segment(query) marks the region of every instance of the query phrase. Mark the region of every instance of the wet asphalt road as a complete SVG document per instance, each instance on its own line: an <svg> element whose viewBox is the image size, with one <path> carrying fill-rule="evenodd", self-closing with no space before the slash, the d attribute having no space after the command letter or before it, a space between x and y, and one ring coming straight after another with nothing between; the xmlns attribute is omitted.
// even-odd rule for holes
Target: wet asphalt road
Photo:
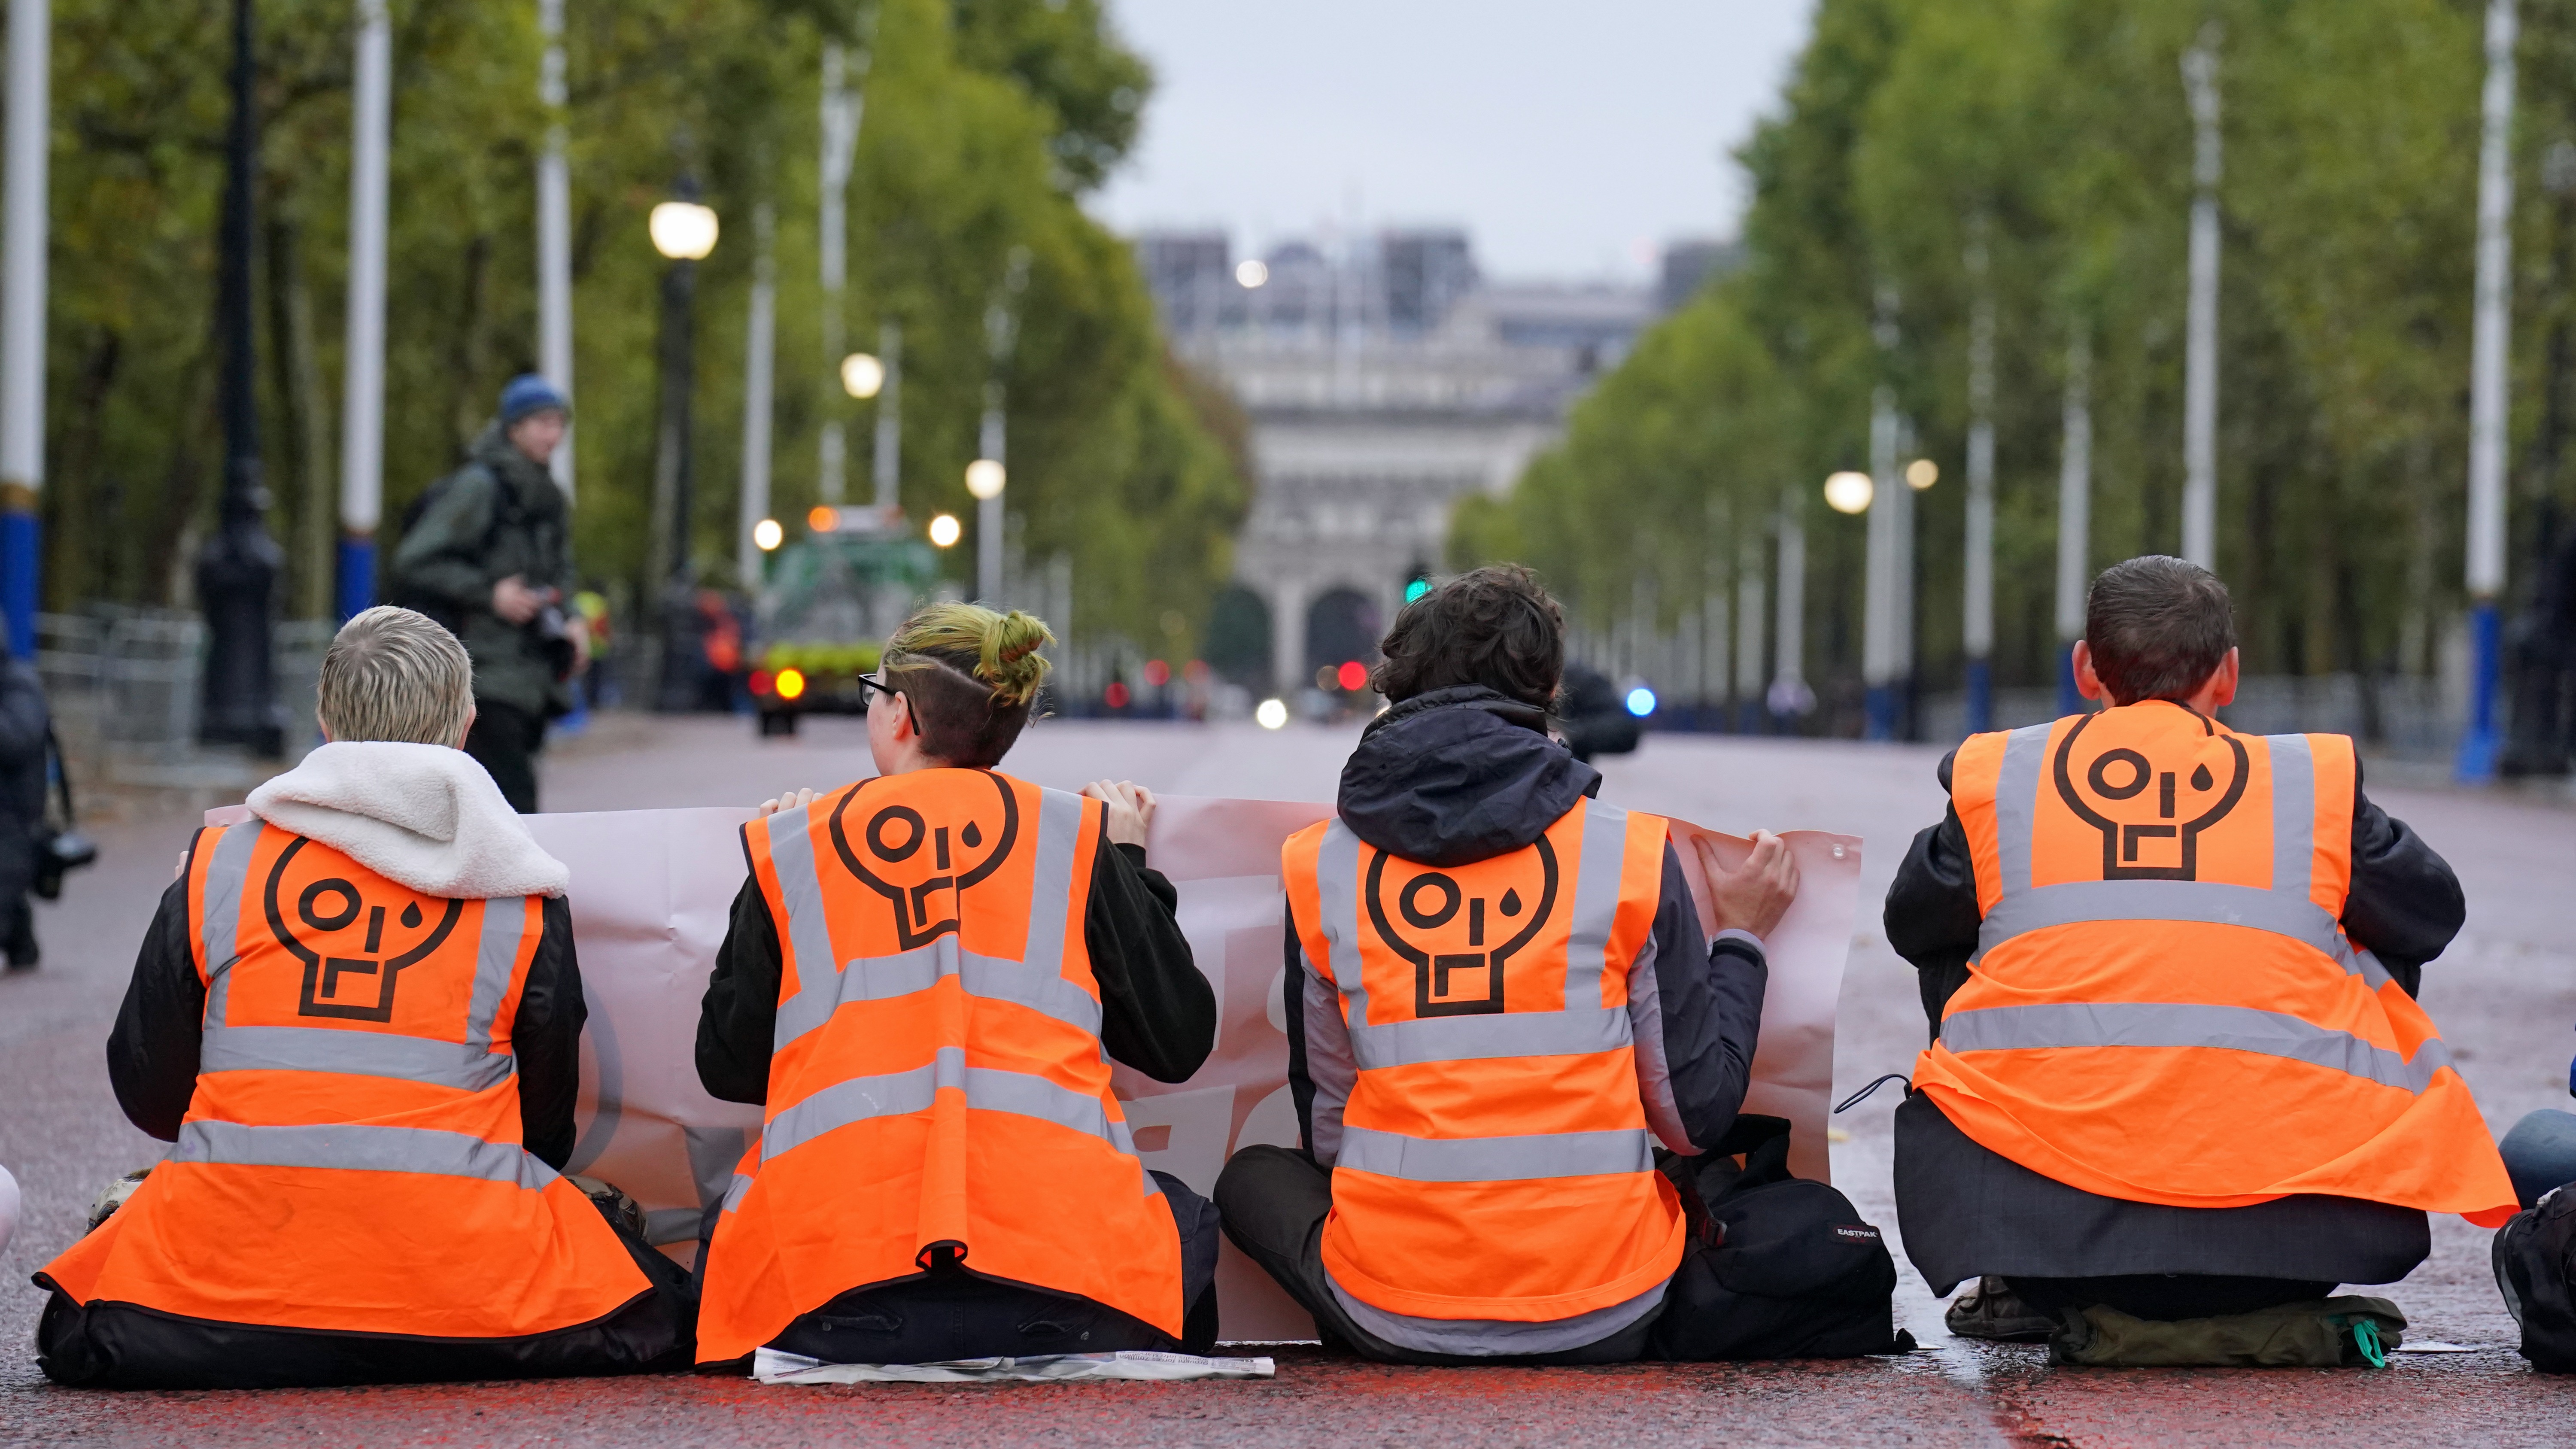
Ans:
<svg viewBox="0 0 2576 1449"><path fill-rule="evenodd" d="M2529 1374L2486 1270L2487 1234L2454 1219L2436 1220L2434 1257L2405 1283L2384 1289L2413 1320L2409 1335L2471 1346L2467 1354L2401 1355L2387 1371L2050 1371L2037 1349L1966 1344L1942 1332L1939 1305L1901 1258L1898 1317L1926 1347L1905 1357L1850 1362L1558 1370L1385 1368L1284 1348L1276 1380L1245 1383L778 1389L704 1376L257 1394L76 1394L43 1383L28 1345L40 1297L25 1277L75 1237L89 1197L116 1171L154 1159L160 1148L124 1123L108 1091L100 1051L135 949L192 821L178 815L105 828L102 863L40 917L46 967L0 980L0 1159L25 1187L27 1219L0 1259L0 1444L805 1444L1581 1444L2291 1444L2408 1442L2555 1445L2576 1441L2576 1383ZM2533 1107L2564 1104L2576 1003L2576 953L2558 927L2576 880L2576 811L2508 798L2386 788L2371 793L2450 856L2469 888L2470 928L2426 975L2425 998L2498 1132ZM1912 831L1940 814L1932 750L1663 737L1606 768L1605 798L1729 829L1820 827L1865 837L1865 895L1875 901ZM800 741L754 741L745 722L695 720L664 724L618 721L548 762L546 805L561 810L748 803L787 785L836 785L868 770L853 726L817 721ZM1009 766L1052 786L1109 774L1175 793L1327 799L1351 730L1056 724L1032 732ZM1846 1088L1908 1066L1925 1033L1911 972L1885 948L1870 908L1855 938L1842 999L1837 1079ZM1840 1119L1852 1138L1834 1147L1836 1181L1894 1240L1886 1095Z"/></svg>

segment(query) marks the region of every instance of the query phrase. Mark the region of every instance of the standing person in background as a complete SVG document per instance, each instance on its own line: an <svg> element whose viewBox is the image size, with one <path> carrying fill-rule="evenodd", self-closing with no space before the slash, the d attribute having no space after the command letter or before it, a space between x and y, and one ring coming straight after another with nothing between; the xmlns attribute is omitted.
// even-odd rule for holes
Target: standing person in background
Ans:
<svg viewBox="0 0 2576 1449"><path fill-rule="evenodd" d="M467 464L427 490L408 517L388 575L390 600L435 618L462 639L473 662L476 717L463 749L487 769L514 810L537 811L536 761L548 721L572 709L571 681L587 658L586 628L562 607L571 578L568 507L546 469L569 424L568 402L542 377L532 373L514 378L501 392L498 416L470 446Z"/></svg>
<svg viewBox="0 0 2576 1449"><path fill-rule="evenodd" d="M29 892L36 880L48 782L47 767L51 734L50 715L41 682L33 663L13 658L0 667L0 942L9 970L32 969L41 959L33 927Z"/></svg>

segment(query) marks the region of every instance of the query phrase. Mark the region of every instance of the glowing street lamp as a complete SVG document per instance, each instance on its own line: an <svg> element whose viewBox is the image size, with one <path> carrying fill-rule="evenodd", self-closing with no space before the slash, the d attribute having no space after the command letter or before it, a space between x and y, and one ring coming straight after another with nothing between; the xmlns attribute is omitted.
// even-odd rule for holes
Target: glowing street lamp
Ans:
<svg viewBox="0 0 2576 1449"><path fill-rule="evenodd" d="M669 261L701 261L712 252L719 236L719 221L714 209L695 201L683 199L663 202L656 205L649 214L648 227L652 242L658 253Z"/></svg>
<svg viewBox="0 0 2576 1449"><path fill-rule="evenodd" d="M763 552L775 551L783 543L784 529L776 518L763 518L754 525L752 536L755 546Z"/></svg>
<svg viewBox="0 0 2576 1449"><path fill-rule="evenodd" d="M1256 289L1266 284L1269 277L1269 269L1263 261L1256 259L1248 259L1238 264L1235 270L1235 277L1239 285L1247 289Z"/></svg>
<svg viewBox="0 0 2576 1449"><path fill-rule="evenodd" d="M943 549L954 546L962 535L962 525L954 515L943 513L932 518L928 525L928 539L934 546Z"/></svg>
<svg viewBox="0 0 2576 1449"><path fill-rule="evenodd" d="M979 458L968 465L965 471L965 483L970 494L979 501L988 501L998 498L1004 490L1006 483L1006 470L1001 462L987 458Z"/></svg>
<svg viewBox="0 0 2576 1449"><path fill-rule="evenodd" d="M1289 722L1289 711L1284 701L1277 698L1269 698L1262 701L1255 710L1255 720L1262 729L1274 731L1282 728Z"/></svg>
<svg viewBox="0 0 2576 1449"><path fill-rule="evenodd" d="M865 400L876 397L883 388L887 370L877 357L864 353L851 353L843 359L839 368L840 379L846 393L854 399Z"/></svg>
<svg viewBox="0 0 2576 1449"><path fill-rule="evenodd" d="M1868 511L1875 494L1875 485L1869 474L1858 471L1846 470L1831 474L1824 483L1825 502L1836 512L1848 515L1858 515Z"/></svg>
<svg viewBox="0 0 2576 1449"><path fill-rule="evenodd" d="M1932 459L1918 458L1908 463L1904 471L1905 480L1910 488L1918 492L1930 489L1936 484L1940 476L1939 467Z"/></svg>

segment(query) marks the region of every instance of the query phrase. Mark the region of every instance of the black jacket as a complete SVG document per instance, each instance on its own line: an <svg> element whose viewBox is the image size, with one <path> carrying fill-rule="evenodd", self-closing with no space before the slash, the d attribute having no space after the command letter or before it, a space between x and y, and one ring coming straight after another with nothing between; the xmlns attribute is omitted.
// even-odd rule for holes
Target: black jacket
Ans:
<svg viewBox="0 0 2576 1449"><path fill-rule="evenodd" d="M1195 1073L1215 1044L1215 997L1175 919L1177 892L1160 873L1147 867L1143 847L1109 844L1103 824L1084 919L1085 941L1102 1004L1102 1044L1112 1058L1162 1082L1181 1082ZM702 1086L717 1099L756 1105L766 1104L783 959L777 927L754 876L739 889L702 1005L695 1056Z"/></svg>
<svg viewBox="0 0 2576 1449"><path fill-rule="evenodd" d="M1435 866L1461 865L1524 848L1599 787L1601 775L1545 735L1545 714L1489 689L1473 686L1432 691L1395 705L1371 722L1343 772L1337 813L1361 840L1404 860ZM1702 1152L1726 1136L1748 1088L1768 970L1760 944L1738 931L1705 942L1675 851L1667 844L1651 938L1630 969L1631 1013L1646 1117L1667 1147ZM1327 1166L1337 1153L1340 1110L1357 1074L1336 989L1308 970L1292 908L1284 946L1291 1088L1305 1144Z"/></svg>
<svg viewBox="0 0 2576 1449"><path fill-rule="evenodd" d="M193 958L187 879L185 871L166 890L138 954L133 976L107 1046L109 1077L120 1105L136 1128L161 1141L175 1140L196 1086L206 998ZM510 1028L511 1048L516 1057L524 1144L531 1155L561 1171L575 1144L575 1109L580 1077L579 1039L587 1016L567 901L558 896L542 902L542 935Z"/></svg>
<svg viewBox="0 0 2576 1449"><path fill-rule="evenodd" d="M35 667L21 660L0 664L0 907L23 896L33 881L35 869L34 829L43 821L47 791L47 762L50 721L45 696Z"/></svg>

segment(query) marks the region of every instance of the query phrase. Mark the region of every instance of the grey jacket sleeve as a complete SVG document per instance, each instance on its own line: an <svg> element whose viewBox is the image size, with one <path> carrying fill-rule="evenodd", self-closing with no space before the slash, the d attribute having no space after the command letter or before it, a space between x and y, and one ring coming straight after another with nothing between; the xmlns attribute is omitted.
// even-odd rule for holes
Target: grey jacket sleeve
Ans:
<svg viewBox="0 0 2576 1449"><path fill-rule="evenodd" d="M1652 931L1629 971L1629 1010L1640 1091L1650 1127L1667 1149L1693 1155L1715 1145L1733 1125L1748 1088L1767 985L1767 963L1759 940L1742 931L1723 931L1714 943L1704 939L1675 847L1666 842L1658 905Z"/></svg>
<svg viewBox="0 0 2576 1449"><path fill-rule="evenodd" d="M1283 910L1285 930L1282 1002L1290 1053L1289 1084L1304 1146L1319 1166L1334 1166L1342 1136L1344 1108L1356 1080L1356 1061L1337 986L1308 965L1291 908Z"/></svg>

